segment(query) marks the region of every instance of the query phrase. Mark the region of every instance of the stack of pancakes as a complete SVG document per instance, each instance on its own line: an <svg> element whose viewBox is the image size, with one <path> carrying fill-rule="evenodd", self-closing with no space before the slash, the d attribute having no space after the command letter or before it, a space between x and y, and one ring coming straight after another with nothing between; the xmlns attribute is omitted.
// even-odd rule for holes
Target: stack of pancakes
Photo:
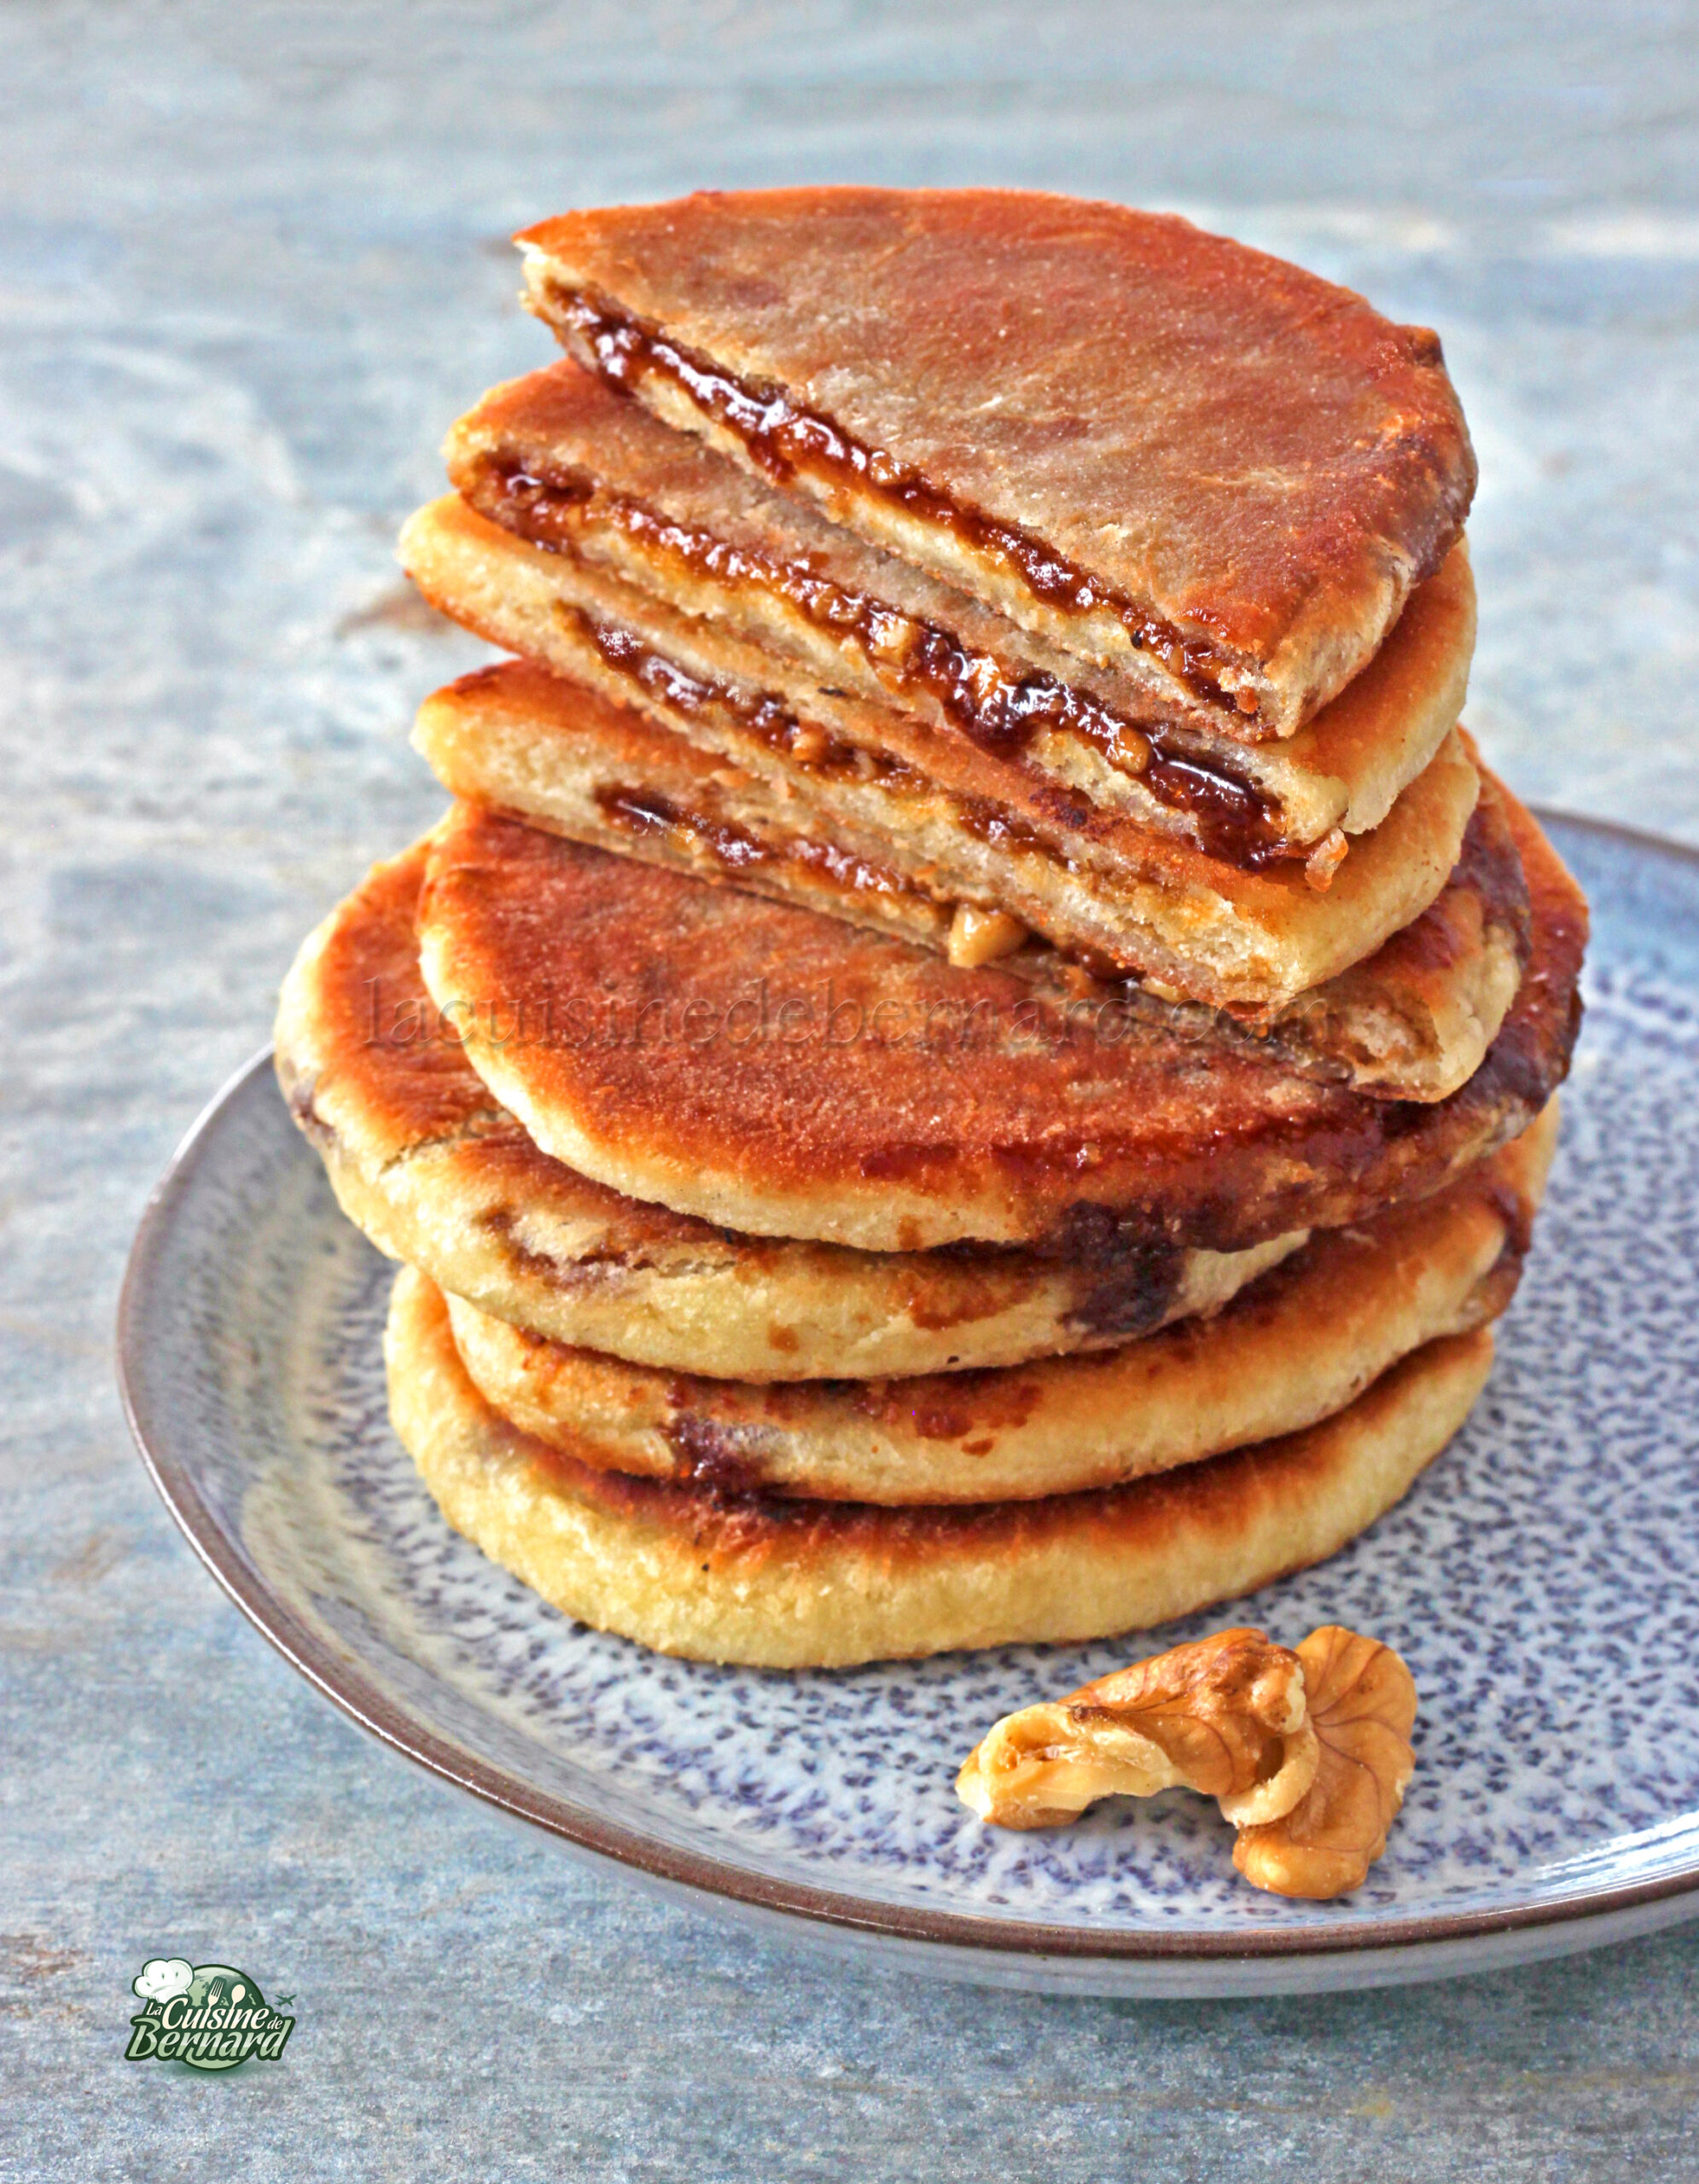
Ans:
<svg viewBox="0 0 1699 2184"><path fill-rule="evenodd" d="M281 1077L349 1215L403 1266L387 1333L393 1420L448 1520L570 1614L672 1653L775 1665L831 1664L1019 1639L1079 1639L1163 1621L1330 1553L1395 1501L1468 1414L1529 1241L1575 1029L1586 906L1533 819L1487 772L1459 723L1475 630L1464 525L1475 463L1436 339L1311 276L1169 218L1027 194L803 189L569 215L522 235L532 300L569 359L491 392L450 435L451 494L410 520L403 560L436 606L515 656L431 697L415 739L457 801L430 838L374 874L307 942L283 991Z"/></svg>

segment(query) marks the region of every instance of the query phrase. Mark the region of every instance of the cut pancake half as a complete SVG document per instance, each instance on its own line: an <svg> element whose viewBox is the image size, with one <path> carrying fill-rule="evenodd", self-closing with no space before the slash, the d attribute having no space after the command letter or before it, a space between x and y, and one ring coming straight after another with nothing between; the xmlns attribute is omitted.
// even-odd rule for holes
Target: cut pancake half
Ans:
<svg viewBox="0 0 1699 2184"><path fill-rule="evenodd" d="M433 605L490 641L655 717L666 728L759 778L774 795L807 794L841 826L878 829L890 864L917 871L944 859L977 898L1020 881L1029 911L1047 938L1212 1005L1275 1008L1370 955L1435 899L1455 865L1477 794L1477 774L1457 736L1449 737L1373 832L1359 838L1324 890L1312 885L1298 861L1249 872L1050 784L896 710L821 687L810 712L800 716L775 687L771 656L687 616L586 562L528 545L451 495L413 516L401 535L402 561Z"/></svg>
<svg viewBox="0 0 1699 2184"><path fill-rule="evenodd" d="M992 1372L763 1387L645 1371L595 1353L539 1341L454 1298L448 1304L456 1344L469 1376L487 1403L523 1431L595 1468L753 1492L895 1505L1024 1499L1107 1487L1301 1429L1341 1409L1401 1357L1438 1337L1468 1333L1509 1304L1556 1137L1556 1105L1530 1131L1437 1196L1345 1230L1325 1231L1212 1317L1188 1320L1118 1350Z"/></svg>
<svg viewBox="0 0 1699 2184"><path fill-rule="evenodd" d="M1475 485L1474 455L1434 334L1389 324L1356 294L1174 218L1030 192L804 189L701 195L667 204L572 212L521 235L532 305L582 365L885 549L905 557L1073 653L1106 662L1248 740L1291 734L1374 656L1413 587L1436 570L1460 532Z"/></svg>
<svg viewBox="0 0 1699 2184"><path fill-rule="evenodd" d="M383 1252L421 1267L440 1287L533 1334L666 1370L755 1381L900 1375L1017 1364L1036 1356L1114 1345L1189 1315L1213 1310L1303 1241L1301 1231L1227 1254L1122 1236L1111 1223L1081 1223L1056 1253L971 1245L937 1252L865 1252L829 1244L748 1236L621 1195L544 1154L491 1095L428 997L419 973L415 920L427 854L422 844L374 872L305 941L282 987L276 1036L276 1068L294 1115L320 1154L342 1208Z"/></svg>
<svg viewBox="0 0 1699 2184"><path fill-rule="evenodd" d="M425 701L413 741L452 793L511 812L570 838L847 919L958 957L974 941L976 917L1016 944L1009 970L1074 998L1131 1000L1155 1018L1199 1014L1195 1005L1090 974L1124 935L1114 886L1000 824L963 825L962 813L912 775L899 787L856 772L789 779L757 743L731 764L626 707L524 662L509 662L464 677ZM1519 859L1495 786L1482 788L1452 874L1430 906L1368 959L1277 1008L1202 1016L1202 1027L1266 1048L1287 1065L1388 1097L1442 1099L1473 1074L1513 999L1527 955L1527 896ZM1460 736L1436 765L1472 766ZM1022 944L1022 931L1057 944Z"/></svg>
<svg viewBox="0 0 1699 2184"><path fill-rule="evenodd" d="M1150 1626L1247 1592L1334 1553L1397 1501L1462 1425L1490 1369L1492 1339L1486 1329L1429 1344L1391 1369L1345 1410L1304 1432L1105 1491L976 1507L894 1508L742 1495L601 1471L518 1431L480 1397L458 1356L442 1295L410 1268L398 1275L386 1339L394 1430L448 1523L565 1614L668 1654L776 1668L828 1667L1011 1642L1075 1641Z"/></svg>
<svg viewBox="0 0 1699 2184"><path fill-rule="evenodd" d="M1381 1100L1283 1072L1201 1030L1150 1023L1123 1007L1056 1001L998 966L972 971L843 922L583 846L469 804L457 805L433 841L419 914L420 967L437 1008L451 1011L471 1066L544 1150L613 1188L748 1233L812 1237L870 1250L916 1251L963 1240L1064 1246L1085 1228L1217 1251L1238 1250L1299 1228L1341 1225L1396 1199L1428 1194L1531 1124L1565 1072L1576 1026L1586 904L1533 821L1502 792L1533 900L1531 957L1515 1003L1481 1067L1449 1100L1424 1104Z"/></svg>
<svg viewBox="0 0 1699 2184"><path fill-rule="evenodd" d="M1160 707L1141 682L1062 652L959 591L862 540L568 363L493 389L451 432L445 450L451 479L470 506L521 539L585 562L736 642L715 657L711 630L696 636L724 680L748 674L754 648L778 697L802 720L830 710L840 733L877 730L890 753L924 767L933 747L887 712L913 715L960 758L959 786L1025 797L1076 833L1081 801L1250 868L1313 848L1337 828L1352 836L1376 828L1461 715L1475 635L1474 587L1463 543L1415 593L1382 648L1333 703L1290 740L1248 745L1192 713Z"/></svg>

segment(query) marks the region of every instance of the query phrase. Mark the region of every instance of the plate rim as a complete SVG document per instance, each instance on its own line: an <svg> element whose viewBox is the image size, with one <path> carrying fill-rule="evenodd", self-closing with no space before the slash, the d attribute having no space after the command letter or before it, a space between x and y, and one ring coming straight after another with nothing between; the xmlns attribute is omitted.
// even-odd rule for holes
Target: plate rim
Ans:
<svg viewBox="0 0 1699 2184"><path fill-rule="evenodd" d="M1571 1927L1699 1892L1699 1856L1683 1869L1654 1879L1597 1886L1543 1903L1413 1916L1335 1928L1264 1925L1219 1933L1114 1931L881 1902L853 1892L772 1878L747 1867L659 1841L466 1751L388 1699L358 1666L339 1657L260 1581L201 1493L190 1467L172 1446L169 1426L152 1417L137 1358L152 1272L180 1206L194 1189L217 1124L273 1061L269 1043L219 1086L186 1131L148 1199L126 1258L116 1314L116 1380L125 1421L155 1490L202 1565L246 1618L309 1684L379 1743L511 1818L525 1821L577 1850L628 1868L657 1883L842 1933L1014 1960L1056 1958L1106 1966L1254 1960L1262 1966L1455 1945L1552 1926ZM1644 830L1534 805L1537 818L1699 868L1699 848Z"/></svg>

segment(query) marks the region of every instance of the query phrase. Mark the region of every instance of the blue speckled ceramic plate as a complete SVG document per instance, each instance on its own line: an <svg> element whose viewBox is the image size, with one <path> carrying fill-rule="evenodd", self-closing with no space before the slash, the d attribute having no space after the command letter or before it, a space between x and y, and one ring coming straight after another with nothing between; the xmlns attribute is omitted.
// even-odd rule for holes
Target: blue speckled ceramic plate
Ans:
<svg viewBox="0 0 1699 2184"><path fill-rule="evenodd" d="M122 1379L133 1426L160 1490L190 1540L238 1605L311 1681L377 1735L444 1776L579 1849L816 1937L970 1979L1137 1995L1246 1993L1391 1983L1585 1949L1699 1910L1699 857L1576 822L1551 822L1595 909L1585 1026L1550 1200L1489 1386L1469 1426L1396 1510L1330 1563L1145 1640L955 1657L825 1675L717 1670L665 1659L567 1623L445 1528L387 1428L379 1341L391 1270L338 1214L316 1158L292 1128L262 1060L236 1081L196 1126L154 1198L137 1240L119 1316ZM1238 1882L1214 1809L1185 1795L1098 1809L1074 1828L1030 1835L985 1829L954 1798L955 1765L990 1721L1167 1643L1237 1618L1292 1642L1323 1620L1366 1627L1406 1655L1422 1694L1416 1775L1387 1856L1356 1896L1322 1906L1273 1900Z"/></svg>

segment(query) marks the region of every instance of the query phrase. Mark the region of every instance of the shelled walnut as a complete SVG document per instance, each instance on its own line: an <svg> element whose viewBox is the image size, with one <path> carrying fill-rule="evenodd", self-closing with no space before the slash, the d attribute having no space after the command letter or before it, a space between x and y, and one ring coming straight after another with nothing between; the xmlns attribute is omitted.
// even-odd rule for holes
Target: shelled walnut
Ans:
<svg viewBox="0 0 1699 2184"><path fill-rule="evenodd" d="M1180 1784L1218 1798L1226 1816L1274 1821L1296 1804L1311 1786L1318 1762L1317 1739L1307 1728L1303 1672L1298 1656L1252 1629L1231 1629L1171 1651L1088 1684L1059 1702L1024 1709L998 1723L965 1763L957 1780L958 1794L985 1820L1010 1827L1060 1825L1106 1794L1149 1795Z"/></svg>
<svg viewBox="0 0 1699 2184"><path fill-rule="evenodd" d="M1152 1658L1085 1686L1061 1700L1023 1709L995 1724L957 1775L957 1794L986 1821L1026 1829L1064 1824L1105 1795L1148 1796L1181 1785L1215 1798L1224 1815L1240 1830L1234 1864L1254 1885L1284 1895L1327 1898L1359 1885L1379 1856L1414 1764L1409 1740L1417 1693L1405 1665L1388 1647L1335 1626L1323 1626L1291 1652L1253 1629L1233 1629Z"/></svg>
<svg viewBox="0 0 1699 2184"><path fill-rule="evenodd" d="M1417 1711L1417 1692L1407 1667L1392 1649L1336 1625L1318 1629L1300 1644L1309 1717L1319 1745L1318 1766L1305 1796L1284 1814L1264 1824L1243 1827L1234 1848L1234 1865L1254 1885L1288 1896L1326 1899L1360 1886L1386 1845L1387 1831L1399 1810L1415 1763L1409 1738Z"/></svg>

